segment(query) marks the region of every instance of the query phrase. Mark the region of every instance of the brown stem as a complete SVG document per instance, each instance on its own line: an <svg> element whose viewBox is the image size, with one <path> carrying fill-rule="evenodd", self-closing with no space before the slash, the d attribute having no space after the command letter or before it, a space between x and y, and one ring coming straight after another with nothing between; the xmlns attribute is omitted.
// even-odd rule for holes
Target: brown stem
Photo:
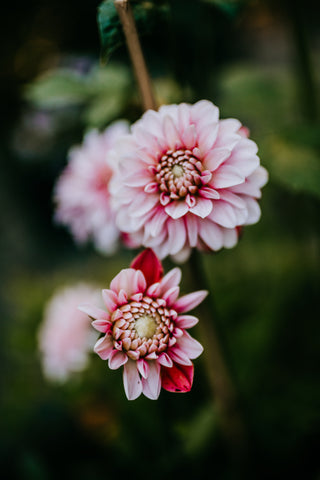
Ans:
<svg viewBox="0 0 320 480"><path fill-rule="evenodd" d="M123 29L129 53L142 99L144 110L152 109L156 109L157 107L152 89L151 80L146 65L140 43L135 24L133 13L128 0L113 0L118 13Z"/></svg>

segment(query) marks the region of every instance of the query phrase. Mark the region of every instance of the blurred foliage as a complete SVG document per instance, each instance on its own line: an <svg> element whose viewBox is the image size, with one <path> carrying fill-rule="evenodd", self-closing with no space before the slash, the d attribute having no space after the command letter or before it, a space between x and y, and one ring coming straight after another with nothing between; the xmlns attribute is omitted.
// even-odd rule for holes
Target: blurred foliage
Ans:
<svg viewBox="0 0 320 480"><path fill-rule="evenodd" d="M222 438L208 388L203 355L195 363L195 384L188 395L173 395L163 390L157 403L142 397L131 403L125 399L120 371L112 371L94 354L88 369L64 386L48 385L43 377L37 346L37 334L46 301L59 285L76 283L79 279L107 286L118 270L127 266L136 252L122 249L111 258L102 258L89 247L76 248L67 232L52 225L52 187L65 163L68 149L81 139L84 131L94 126L102 129L119 116L134 121L142 114L125 46L119 46L105 65L98 66L100 49L97 25L87 21L95 18L97 5L86 1L68 4L46 1L40 16L37 6L20 3L21 19L15 16L13 25L19 24L21 45L38 45L36 39L43 35L59 59L48 60L50 71L38 69L39 51L35 48L28 57L33 74L14 90L20 72L15 43L2 42L9 50L3 71L11 74L4 100L10 100L10 115L4 115L0 149L2 168L0 198L2 207L1 266L0 298L2 305L0 329L1 346L0 451L3 478L23 480L67 478L85 480L129 476L134 479L150 473L156 480L165 476L204 479L211 475L220 480L287 478L295 476L310 480L319 480L318 450L320 431L319 340L319 184L319 123L305 116L304 99L293 53L297 51L290 28L292 20L287 2L241 2L206 0L170 0L169 11L158 19L155 15L141 38L160 104L209 98L220 107L221 117L237 117L251 130L251 136L259 145L261 163L270 171L270 183L263 189L261 222L245 229L237 247L204 257L204 265L213 291L218 313L217 326L232 375L238 389L250 439L251 455L243 473L229 455ZM301 11L301 21L306 23L309 38L319 38L316 2L308 0ZM91 59L85 71L66 65L65 54L69 53ZM312 53L315 72L319 72L319 44L315 41ZM191 275L185 268L181 290L187 293ZM317 93L320 85L319 73L313 75ZM110 30L112 17L103 18ZM165 261L166 270L172 266L170 260ZM70 29L59 29L61 22ZM148 2L152 11L156 2ZM60 15L51 15L56 7ZM147 2L137 2L143 9ZM192 334L198 338L197 326Z"/></svg>

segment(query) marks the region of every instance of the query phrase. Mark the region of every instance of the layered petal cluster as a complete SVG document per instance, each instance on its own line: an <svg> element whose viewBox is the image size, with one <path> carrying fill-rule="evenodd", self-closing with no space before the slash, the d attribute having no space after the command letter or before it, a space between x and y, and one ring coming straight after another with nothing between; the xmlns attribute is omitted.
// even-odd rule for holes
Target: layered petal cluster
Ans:
<svg viewBox="0 0 320 480"><path fill-rule="evenodd" d="M197 291L179 298L179 284L181 277L181 269L175 268L163 276L162 265L151 249L146 249L133 261L130 268L122 270L111 282L110 289L102 290L106 311L90 305L80 305L80 309L94 319L92 324L96 329L104 334L96 343L94 350L103 360L108 360L109 369L117 369L123 365L123 377L125 393L129 400L135 399L142 393L150 399L157 399L160 393L161 387L169 391L184 392L191 390L194 369L192 361L202 353L203 349L199 342L191 337L186 330L198 322L197 318L185 313L198 305L207 295L207 291Z"/></svg>
<svg viewBox="0 0 320 480"><path fill-rule="evenodd" d="M110 254L115 250L119 236L119 231L115 223L115 216L110 204L109 182L114 170L111 155L116 143L122 135L128 132L128 124L124 121L118 121L108 127L103 133L93 130L86 135L81 146L73 147L69 153L68 163L57 182L54 194L56 206L55 218L57 222L68 227L77 243L83 243L91 239L96 248L103 253Z"/></svg>
<svg viewBox="0 0 320 480"><path fill-rule="evenodd" d="M237 244L239 227L257 222L260 217L260 209L257 200L261 195L261 188L267 181L267 172L261 165L257 153L257 145L248 138L248 130L236 119L219 120L219 109L209 101L203 100L193 104L167 105L160 107L159 111L148 111L135 123L117 151L118 169L110 185L114 204L117 211L116 221L119 228L130 235L131 242L152 248L161 259L170 254L186 258L193 247L203 250L218 250L223 247L230 248Z"/></svg>
<svg viewBox="0 0 320 480"><path fill-rule="evenodd" d="M93 302L99 301L99 292L96 287L83 283L62 288L56 291L45 307L43 320L38 333L38 343L41 356L41 361L44 374L48 380L62 382L66 381L73 373L82 371L86 368L89 358L89 354L93 347L96 341L98 336L92 327L87 315L78 310L78 305L86 298Z"/></svg>

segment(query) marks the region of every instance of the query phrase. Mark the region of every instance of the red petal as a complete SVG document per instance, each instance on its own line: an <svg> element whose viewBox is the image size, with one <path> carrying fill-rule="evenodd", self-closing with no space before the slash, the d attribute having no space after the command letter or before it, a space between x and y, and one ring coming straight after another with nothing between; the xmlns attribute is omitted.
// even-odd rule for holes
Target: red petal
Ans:
<svg viewBox="0 0 320 480"><path fill-rule="evenodd" d="M161 366L161 376L162 388L168 391L173 392L187 392L191 390L192 385L193 381L194 369L193 365L188 366L175 363L171 368Z"/></svg>
<svg viewBox="0 0 320 480"><path fill-rule="evenodd" d="M155 254L151 248L147 248L138 255L131 263L130 267L137 270L141 270L145 277L148 286L149 286L159 281L163 276L163 268L161 262Z"/></svg>

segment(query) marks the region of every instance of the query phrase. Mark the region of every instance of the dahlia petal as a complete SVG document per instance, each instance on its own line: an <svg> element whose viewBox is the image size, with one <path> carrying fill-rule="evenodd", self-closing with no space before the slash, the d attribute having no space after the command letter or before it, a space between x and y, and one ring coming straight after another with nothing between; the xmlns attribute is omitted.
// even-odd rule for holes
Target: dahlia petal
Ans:
<svg viewBox="0 0 320 480"><path fill-rule="evenodd" d="M154 237L158 235L160 232L167 218L167 217L162 208L158 208L160 209L157 209L152 217L147 223L145 227L146 233Z"/></svg>
<svg viewBox="0 0 320 480"><path fill-rule="evenodd" d="M171 117L172 116L166 115L163 120L163 131L169 147L171 149L175 149L182 145L181 144L180 136L175 125Z"/></svg>
<svg viewBox="0 0 320 480"><path fill-rule="evenodd" d="M194 369L193 365L189 366L180 365L174 364L171 368L163 367L161 369L161 380L162 388L170 392L187 392L191 390L192 385L193 381Z"/></svg>
<svg viewBox="0 0 320 480"><path fill-rule="evenodd" d="M183 130L182 136L182 140L184 145L187 149L192 149L196 144L196 129L194 124L191 124Z"/></svg>
<svg viewBox="0 0 320 480"><path fill-rule="evenodd" d="M105 304L108 311L112 313L117 307L117 296L115 292L111 290L107 289L103 289L102 292L102 296Z"/></svg>
<svg viewBox="0 0 320 480"><path fill-rule="evenodd" d="M169 355L165 352L163 352L159 357L157 361L163 366L168 367L172 367L173 363L173 362Z"/></svg>
<svg viewBox="0 0 320 480"><path fill-rule="evenodd" d="M142 392L142 383L137 367L136 362L129 359L124 366L123 375L123 379L125 392L128 400L133 400L137 398Z"/></svg>
<svg viewBox="0 0 320 480"><path fill-rule="evenodd" d="M230 150L222 147L218 148L214 148L208 152L206 156L205 157L204 164L209 171L213 171L215 170L230 156L231 152Z"/></svg>
<svg viewBox="0 0 320 480"><path fill-rule="evenodd" d="M213 188L225 188L240 184L244 182L245 178L239 171L239 170L229 165L222 165L215 173L213 177L212 184Z"/></svg>
<svg viewBox="0 0 320 480"><path fill-rule="evenodd" d="M218 201L220 202L216 202L209 218L221 226L228 228L233 228L238 225L237 221L237 217L235 212L235 208L228 203L223 201Z"/></svg>
<svg viewBox="0 0 320 480"><path fill-rule="evenodd" d="M207 221L199 224L199 236L203 241L211 250L216 251L222 248L223 244L223 235L221 227L211 221Z"/></svg>
<svg viewBox="0 0 320 480"><path fill-rule="evenodd" d="M178 363L184 365L192 365L192 363L190 359L186 353L178 346L177 347L177 342L170 350L169 354L171 359L176 363Z"/></svg>
<svg viewBox="0 0 320 480"><path fill-rule="evenodd" d="M212 202L213 201L204 198L198 197L197 202L197 203L194 207L190 208L190 212L202 218L204 218L208 216L211 212L213 207Z"/></svg>
<svg viewBox="0 0 320 480"><path fill-rule="evenodd" d="M223 119L219 121L219 133L222 134L226 132L237 133L242 126L241 122L238 120L233 118L229 118L227 119Z"/></svg>
<svg viewBox="0 0 320 480"><path fill-rule="evenodd" d="M208 294L208 291L204 290L200 290L183 296L178 299L172 307L173 309L177 311L177 313L183 313L193 309L194 308L200 304Z"/></svg>
<svg viewBox="0 0 320 480"><path fill-rule="evenodd" d="M109 332L112 326L112 322L103 319L99 319L92 322L92 326L98 331L104 333L105 333Z"/></svg>
<svg viewBox="0 0 320 480"><path fill-rule="evenodd" d="M191 118L197 125L200 130L204 125L205 125L211 122L217 122L219 118L219 109L208 100L200 100L190 107L191 113Z"/></svg>
<svg viewBox="0 0 320 480"><path fill-rule="evenodd" d="M137 368L139 372L143 378L147 378L149 373L149 363L145 360L143 358L139 358L141 359L137 360Z"/></svg>
<svg viewBox="0 0 320 480"><path fill-rule="evenodd" d="M188 214L185 218L187 232L189 244L190 244L190 247L194 247L197 245L198 239L198 221L196 216Z"/></svg>
<svg viewBox="0 0 320 480"><path fill-rule="evenodd" d="M132 288L134 288L133 294L146 291L147 285L146 279L142 271L141 270L137 270L135 274L134 281Z"/></svg>
<svg viewBox="0 0 320 480"><path fill-rule="evenodd" d="M170 254L174 255L180 251L183 247L185 243L186 239L186 234L183 220L176 220L174 221L170 219L167 223L168 237L168 247Z"/></svg>
<svg viewBox="0 0 320 480"><path fill-rule="evenodd" d="M124 183L126 186L135 187L141 187L147 184L149 184L152 179L152 177L147 169L144 169L129 175L125 177Z"/></svg>
<svg viewBox="0 0 320 480"><path fill-rule="evenodd" d="M189 208L187 204L183 201L173 201L165 207L165 211L171 218L176 219L177 219L183 216L188 212Z"/></svg>
<svg viewBox="0 0 320 480"><path fill-rule="evenodd" d="M201 344L195 339L188 334L190 333L184 332L183 336L177 339L177 347L178 347L189 357L187 358L193 359L197 358L203 351L203 348Z"/></svg>
<svg viewBox="0 0 320 480"><path fill-rule="evenodd" d="M97 307L87 304L83 304L78 306L78 309L84 313L85 313L90 317L94 319L101 319L108 320L110 319L110 315L105 311Z"/></svg>
<svg viewBox="0 0 320 480"><path fill-rule="evenodd" d="M176 325L180 328L184 329L191 328L197 324L199 320L197 317L190 315L179 315L176 320Z"/></svg>
<svg viewBox="0 0 320 480"><path fill-rule="evenodd" d="M242 209L246 208L246 204L245 202L240 196L233 193L229 190L224 190L220 192L220 198L225 201L238 208Z"/></svg>
<svg viewBox="0 0 320 480"><path fill-rule="evenodd" d="M142 390L144 395L150 399L155 400L159 397L161 386L160 369L160 365L155 361L150 361L149 364L149 370L147 378L142 378Z"/></svg>
<svg viewBox="0 0 320 480"><path fill-rule="evenodd" d="M109 368L113 370L117 369L128 361L128 357L125 353L121 351L113 350L110 355L108 360L108 364Z"/></svg>
<svg viewBox="0 0 320 480"><path fill-rule="evenodd" d="M180 288L177 286L173 286L175 287L172 287L164 293L162 297L166 302L169 307L176 301L178 297L180 292Z"/></svg>
<svg viewBox="0 0 320 480"><path fill-rule="evenodd" d="M259 221L261 214L260 206L256 200L250 197L246 197L243 199L245 199L247 207L248 212L248 216L246 220L245 224L248 225L254 224Z"/></svg>
<svg viewBox="0 0 320 480"><path fill-rule="evenodd" d="M156 182L150 182L145 186L144 191L147 193L153 193L158 192L159 188L158 183Z"/></svg>
<svg viewBox="0 0 320 480"><path fill-rule="evenodd" d="M142 272L146 281L146 287L151 285L160 281L163 275L163 268L161 262L155 254L152 249L148 248L140 253L131 263L131 268L138 270Z"/></svg>
<svg viewBox="0 0 320 480"><path fill-rule="evenodd" d="M190 125L190 107L189 105L185 103L181 103L178 107L177 111L178 115L178 122L179 130L180 132L184 132Z"/></svg>
<svg viewBox="0 0 320 480"><path fill-rule="evenodd" d="M210 187L202 187L199 191L199 195L204 198L209 199L216 199L214 200L220 199L220 195L217 191Z"/></svg>
<svg viewBox="0 0 320 480"><path fill-rule="evenodd" d="M237 229L223 229L223 238L224 236L223 244L225 248L232 248L237 244L238 240L238 234Z"/></svg>
<svg viewBox="0 0 320 480"><path fill-rule="evenodd" d="M150 297L159 297L161 293L161 286L159 282L148 287L146 294Z"/></svg>
<svg viewBox="0 0 320 480"><path fill-rule="evenodd" d="M226 164L236 167L241 173L245 177L247 177L254 172L259 165L260 164L260 160L258 156L249 152L248 153L244 147L240 150L234 149L231 156L227 161Z"/></svg>
<svg viewBox="0 0 320 480"><path fill-rule="evenodd" d="M111 281L110 285L110 289L117 293L123 290L126 294L128 299L133 295L142 291L146 288L146 285L142 274L137 274L137 270L133 268L129 268L121 270L119 274Z"/></svg>
<svg viewBox="0 0 320 480"><path fill-rule="evenodd" d="M128 296L125 290L123 289L121 289L118 294L117 301L118 305L125 305L128 301Z"/></svg>
<svg viewBox="0 0 320 480"><path fill-rule="evenodd" d="M169 204L171 200L169 195L167 193L163 192L160 195L160 201L161 205L165 206Z"/></svg>
<svg viewBox="0 0 320 480"><path fill-rule="evenodd" d="M128 209L129 214L134 218L139 217L145 214L151 210L158 202L159 198L157 194L150 194L146 195L138 194Z"/></svg>
<svg viewBox="0 0 320 480"><path fill-rule="evenodd" d="M177 267L171 270L164 276L160 282L161 288L161 295L166 291L173 287L178 286L181 280L181 274L182 276L181 269Z"/></svg>
<svg viewBox="0 0 320 480"><path fill-rule="evenodd" d="M218 122L213 122L211 123L206 125L202 128L198 137L198 145L202 153L203 154L204 154L210 149L211 149L215 142L216 141L219 128L219 126Z"/></svg>
<svg viewBox="0 0 320 480"><path fill-rule="evenodd" d="M102 360L107 360L111 354L113 350L113 346L112 337L109 335L104 335L106 336L100 338L96 343L94 347L94 352L98 354Z"/></svg>

